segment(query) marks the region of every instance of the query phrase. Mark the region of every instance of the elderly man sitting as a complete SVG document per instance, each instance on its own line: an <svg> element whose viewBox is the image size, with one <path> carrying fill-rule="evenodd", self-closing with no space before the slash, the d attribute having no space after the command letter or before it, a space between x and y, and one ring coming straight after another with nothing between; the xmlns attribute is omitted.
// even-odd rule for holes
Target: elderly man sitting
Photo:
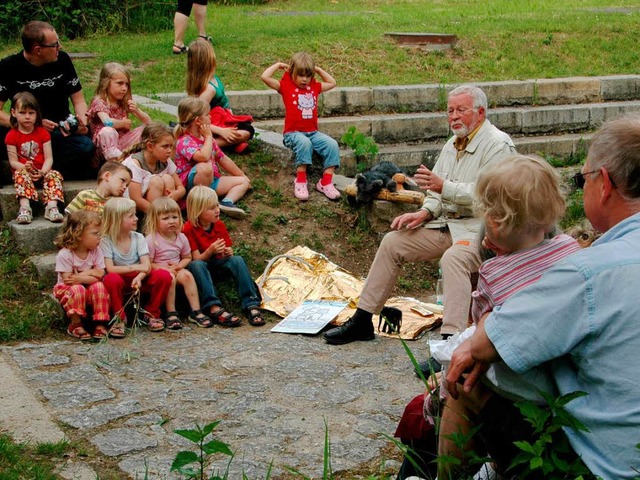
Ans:
<svg viewBox="0 0 640 480"><path fill-rule="evenodd" d="M496 462L499 473L503 474L517 452L513 444L515 440L532 441L532 426L524 421L512 401L498 394L494 394L478 381L490 363L500 359L516 373L523 373L541 365L548 370L561 395L584 391L587 395L573 400L566 405L568 412L587 427L587 432L564 427L575 461L582 461L591 473L604 479L636 479L640 470L640 383L637 378L640 367L640 304L636 298L640 289L640 117L628 117L606 124L594 137L584 167L574 178L577 187L584 189L584 206L586 215L596 229L605 233L589 248L580 251L556 264L535 284L514 295L479 324L472 338L455 351L445 380L450 394L441 422L439 454L446 455L457 451L448 434L454 432L458 415L480 425L475 449L484 447ZM442 479L451 473L441 469Z"/></svg>
<svg viewBox="0 0 640 480"><path fill-rule="evenodd" d="M362 290L356 313L344 325L325 332L324 339L331 344L345 344L356 340L365 341L374 339L372 315L380 313L400 274L403 263L441 259L446 301L441 332L445 338L467 327L471 297L471 273L476 272L480 263L477 243L480 221L473 218L472 205L476 179L483 169L516 151L509 136L492 125L487 119L487 98L482 90L473 86L460 86L448 94L448 116L450 129L455 134L445 145L432 171L421 165L415 177L422 188L428 191L420 211L399 215L391 224L392 231L383 238Z"/></svg>

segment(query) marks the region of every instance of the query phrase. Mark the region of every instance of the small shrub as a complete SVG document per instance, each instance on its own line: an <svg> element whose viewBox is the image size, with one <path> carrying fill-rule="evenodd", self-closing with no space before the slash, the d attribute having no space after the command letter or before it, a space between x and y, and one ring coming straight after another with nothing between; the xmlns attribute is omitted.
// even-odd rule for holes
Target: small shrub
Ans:
<svg viewBox="0 0 640 480"><path fill-rule="evenodd" d="M350 126L341 138L341 142L343 143L353 151L357 161L357 169L359 173L366 169L368 163L374 160L378 154L379 148L371 136L366 136L354 126Z"/></svg>

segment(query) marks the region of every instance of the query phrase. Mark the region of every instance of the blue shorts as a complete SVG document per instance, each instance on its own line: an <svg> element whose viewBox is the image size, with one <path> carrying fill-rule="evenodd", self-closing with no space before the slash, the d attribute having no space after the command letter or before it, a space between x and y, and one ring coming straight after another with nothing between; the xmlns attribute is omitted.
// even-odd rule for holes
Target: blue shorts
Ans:
<svg viewBox="0 0 640 480"><path fill-rule="evenodd" d="M187 192L191 190L194 186L194 180L196 173L196 167L194 166L189 172L187 178ZM220 177L215 177L211 183L209 187L216 191L217 185L218 187Z"/></svg>

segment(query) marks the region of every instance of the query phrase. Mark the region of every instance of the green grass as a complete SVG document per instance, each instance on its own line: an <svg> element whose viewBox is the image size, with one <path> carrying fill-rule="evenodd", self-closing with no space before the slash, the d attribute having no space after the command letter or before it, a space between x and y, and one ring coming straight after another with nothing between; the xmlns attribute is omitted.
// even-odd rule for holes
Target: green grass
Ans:
<svg viewBox="0 0 640 480"><path fill-rule="evenodd" d="M333 2L320 2L309 0L271 1L263 5L209 5L207 29L213 37L218 59L218 72L229 90L265 89L258 75L274 61L287 61L294 52L304 50L310 52L318 63L334 75L340 86L358 86L477 81L636 73L640 57L634 41L640 35L639 8L634 0L616 0L615 7L627 7L629 11L605 10L612 2L603 0L506 0L457 2L406 0L356 0ZM98 58L75 61L88 96L92 96L99 68L107 61L117 61L131 66L134 93L149 94L184 90L187 57L170 54L173 30L99 35L72 41L63 39L64 48L72 52L94 52ZM385 32L439 32L455 34L460 40L456 48L446 52L429 52L401 47L384 36ZM0 45L0 56L19 50L18 42ZM191 22L186 38L187 42L195 38L197 32Z"/></svg>
<svg viewBox="0 0 640 480"><path fill-rule="evenodd" d="M56 460L60 461L64 455L70 448L69 443L65 441L52 444L42 444L33 446L29 444L15 443L10 436L4 434L0 434L0 478L3 480L21 480L25 479L36 480L56 480L59 478L54 474L55 464Z"/></svg>
<svg viewBox="0 0 640 480"><path fill-rule="evenodd" d="M63 329L62 322L54 301L43 293L34 273L25 263L25 259L18 251L15 244L11 238L8 227L4 224L0 224L0 250L4 253L0 258L0 342L26 340L48 336L54 331Z"/></svg>

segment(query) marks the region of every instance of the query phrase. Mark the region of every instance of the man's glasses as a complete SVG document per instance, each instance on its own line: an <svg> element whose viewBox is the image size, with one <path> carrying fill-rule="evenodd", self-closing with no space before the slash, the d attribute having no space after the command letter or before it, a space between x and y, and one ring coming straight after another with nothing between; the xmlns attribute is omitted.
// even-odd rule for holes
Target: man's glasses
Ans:
<svg viewBox="0 0 640 480"><path fill-rule="evenodd" d="M476 108L457 108L455 109L449 109L448 111L448 115L451 116L455 113L456 113L460 116L464 116L467 112L476 110Z"/></svg>
<svg viewBox="0 0 640 480"><path fill-rule="evenodd" d="M579 189L583 189L585 184L585 175L596 173L600 173L600 169L586 172L579 172L575 174L572 178L574 185ZM611 183L612 187L617 188L610 174L609 176L609 180Z"/></svg>
<svg viewBox="0 0 640 480"><path fill-rule="evenodd" d="M60 47L60 42L58 41L55 42L57 43L49 45L45 44L40 44L39 46L42 48L54 48L59 49Z"/></svg>

